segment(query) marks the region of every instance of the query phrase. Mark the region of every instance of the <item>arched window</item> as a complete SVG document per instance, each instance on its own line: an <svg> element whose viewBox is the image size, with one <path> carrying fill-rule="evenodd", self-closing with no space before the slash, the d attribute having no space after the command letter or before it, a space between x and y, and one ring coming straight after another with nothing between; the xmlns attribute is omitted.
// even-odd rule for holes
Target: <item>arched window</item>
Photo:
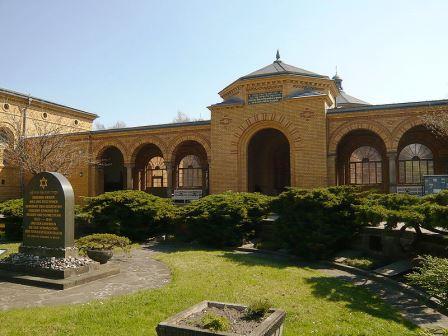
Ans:
<svg viewBox="0 0 448 336"><path fill-rule="evenodd" d="M404 147L401 151L398 158L399 166L399 184L421 184L423 175L429 175L434 174L434 161L432 152L426 145L415 143L414 144L410 144Z"/></svg>
<svg viewBox="0 0 448 336"><path fill-rule="evenodd" d="M350 184L365 185L382 184L382 159L380 153L374 147L368 146L362 146L353 151L351 155L349 160L350 174Z"/></svg>
<svg viewBox="0 0 448 336"><path fill-rule="evenodd" d="M167 187L167 172L165 164L163 158L159 156L149 159L146 169L146 179L147 177L146 185L150 187L156 188Z"/></svg>
<svg viewBox="0 0 448 336"><path fill-rule="evenodd" d="M6 131L4 130L0 130L0 162L4 165L8 165L7 155L7 151L8 147L10 144L10 137Z"/></svg>
<svg viewBox="0 0 448 336"><path fill-rule="evenodd" d="M5 149L8 145L9 139L8 135L4 130L0 130L0 148L1 150Z"/></svg>
<svg viewBox="0 0 448 336"><path fill-rule="evenodd" d="M180 161L178 165L177 170L178 182L177 180L178 187L191 188L202 188L202 177L203 172L201 167L199 158L195 155L187 155Z"/></svg>

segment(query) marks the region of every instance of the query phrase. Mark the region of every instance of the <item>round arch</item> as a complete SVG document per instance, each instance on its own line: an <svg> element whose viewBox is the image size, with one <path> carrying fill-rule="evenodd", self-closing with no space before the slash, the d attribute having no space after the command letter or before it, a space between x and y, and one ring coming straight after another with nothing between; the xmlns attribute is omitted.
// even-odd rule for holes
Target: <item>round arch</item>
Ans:
<svg viewBox="0 0 448 336"><path fill-rule="evenodd" d="M166 143L161 140L160 138L153 136L147 137L149 136L145 136L132 143L132 147L129 148L129 151L130 155L128 159L128 162L133 163L135 163L137 155L142 148L148 145L152 145L156 147L160 150L162 158L166 158L167 156L167 147Z"/></svg>
<svg viewBox="0 0 448 336"><path fill-rule="evenodd" d="M163 156L163 152L161 148L155 144L146 142L137 145L131 155L130 161L132 169L132 173L133 189L145 191L152 194L163 197L166 197L166 195L168 184L166 167Z"/></svg>
<svg viewBox="0 0 448 336"><path fill-rule="evenodd" d="M419 126L424 126L424 121L420 118L416 117L412 117L407 119L402 122L394 129L392 134L394 135L393 138L391 145L391 150L392 148L396 152L399 148L399 144L404 134L413 128Z"/></svg>
<svg viewBox="0 0 448 336"><path fill-rule="evenodd" d="M124 156L122 151L118 147L114 146L108 146L102 149L98 158L101 163L101 167L100 172L99 181L101 185L100 189L100 193L105 192L119 190L123 190L125 187L125 179Z"/></svg>
<svg viewBox="0 0 448 336"><path fill-rule="evenodd" d="M294 133L291 133L291 130L284 126L281 122L272 120L265 120L263 121L259 121L251 124L246 128L244 130L238 140L237 149L238 183L239 191L248 191L248 154L250 141L255 134L264 129L273 129L284 135L289 144L289 154L290 182L291 186L296 185L295 173L296 163L296 154L298 150L297 146L301 138L296 133L294 128Z"/></svg>
<svg viewBox="0 0 448 336"><path fill-rule="evenodd" d="M247 190L250 192L260 192L269 195L277 195L286 189L285 188L291 185L290 154L290 143L283 133L273 128L265 128L255 133L250 139L248 143L247 156Z"/></svg>
<svg viewBox="0 0 448 336"><path fill-rule="evenodd" d="M201 189L204 194L208 194L209 184L209 153L202 143L195 140L185 139L180 142L172 149L171 156L172 176L173 184L176 189Z"/></svg>
<svg viewBox="0 0 448 336"><path fill-rule="evenodd" d="M200 144L205 151L207 158L207 162L210 162L211 158L211 148L209 140L199 135L195 134L184 134L175 138L169 143L168 148L166 155L167 160L174 163L175 159L175 153L177 148L181 145L187 141L192 141Z"/></svg>
<svg viewBox="0 0 448 336"><path fill-rule="evenodd" d="M126 147L123 142L119 140L116 140L112 141L108 141L106 142L98 141L97 145L93 147L93 156L96 160L100 160L102 155L106 149L107 150L110 147L114 147L118 149L121 153L123 156L123 160L126 160L127 156L127 152Z"/></svg>
<svg viewBox="0 0 448 336"><path fill-rule="evenodd" d="M380 135L373 131L365 129L354 129L345 134L339 141L336 150L336 176L338 185L350 184L354 184L366 187L372 187L387 190L389 185L388 174L387 147L383 139Z"/></svg>
<svg viewBox="0 0 448 336"><path fill-rule="evenodd" d="M351 132L358 130L365 130L370 131L374 133L381 138L385 145L387 151L390 151L392 147L391 142L391 134L387 128L379 123L371 121L367 122L349 122L345 123L337 128L330 137L329 142L329 153L336 153L338 146L340 142L345 136Z"/></svg>

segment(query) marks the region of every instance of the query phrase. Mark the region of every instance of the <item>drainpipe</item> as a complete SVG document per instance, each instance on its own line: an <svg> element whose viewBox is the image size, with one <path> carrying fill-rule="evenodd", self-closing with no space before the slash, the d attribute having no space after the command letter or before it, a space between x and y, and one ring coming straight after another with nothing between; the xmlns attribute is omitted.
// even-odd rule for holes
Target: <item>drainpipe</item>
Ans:
<svg viewBox="0 0 448 336"><path fill-rule="evenodd" d="M22 138L19 140L23 141L26 137L27 114L27 111L29 107L30 107L32 102L32 99L29 94L28 97L27 106L21 111L22 113L22 131L20 137ZM25 187L24 186L24 172L23 165L21 165L19 170L20 186L20 192L21 196L23 196Z"/></svg>

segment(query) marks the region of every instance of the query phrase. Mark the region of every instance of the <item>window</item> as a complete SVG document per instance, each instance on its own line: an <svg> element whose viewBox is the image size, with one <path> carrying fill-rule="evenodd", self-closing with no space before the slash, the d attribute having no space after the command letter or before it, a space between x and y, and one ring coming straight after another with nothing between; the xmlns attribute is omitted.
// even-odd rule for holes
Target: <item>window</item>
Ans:
<svg viewBox="0 0 448 336"><path fill-rule="evenodd" d="M423 175L429 175L434 174L434 163L432 151L426 146L422 144L415 143L405 146L400 152L398 160L399 170L399 184L422 184L422 179Z"/></svg>
<svg viewBox="0 0 448 336"><path fill-rule="evenodd" d="M167 187L167 172L163 157L157 156L148 161L146 168L146 185L150 187L156 188Z"/></svg>
<svg viewBox="0 0 448 336"><path fill-rule="evenodd" d="M1 130L0 131L0 149L5 149L8 145L8 139L9 141L8 135L5 131Z"/></svg>
<svg viewBox="0 0 448 336"><path fill-rule="evenodd" d="M350 184L365 185L382 184L382 159L380 153L374 148L370 146L363 146L356 149L351 155L349 161L349 168Z"/></svg>
<svg viewBox="0 0 448 336"><path fill-rule="evenodd" d="M197 187L202 189L202 182L203 172L197 156L193 155L186 155L180 162L177 169L178 182L177 180L178 187L191 188Z"/></svg>

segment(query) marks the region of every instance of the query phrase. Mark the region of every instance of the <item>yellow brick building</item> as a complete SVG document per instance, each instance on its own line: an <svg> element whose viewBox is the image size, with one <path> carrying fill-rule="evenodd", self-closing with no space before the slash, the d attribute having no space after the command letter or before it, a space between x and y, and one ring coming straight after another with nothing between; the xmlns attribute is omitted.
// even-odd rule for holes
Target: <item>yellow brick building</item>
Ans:
<svg viewBox="0 0 448 336"><path fill-rule="evenodd" d="M138 189L165 197L172 195L175 190L189 189L200 190L205 194L227 191L257 191L269 194L277 194L289 186L309 188L329 185L352 184L378 188L386 191L421 190L422 175L448 173L448 147L446 141L435 136L425 126L421 116L428 113L448 111L448 100L414 102L380 105L371 105L344 92L341 79L337 75L331 78L286 64L277 57L273 63L238 79L219 92L223 101L209 106L212 120L194 122L91 131L90 127L95 115L34 99L30 107L35 118L40 118L44 110L51 121L51 112L61 117L72 126L73 140L84 150L89 152L92 159L69 175L77 197L96 195L106 191L125 189ZM0 98L12 106L26 104L26 97L17 93L14 99L9 92L0 92ZM11 197L18 188L11 179L11 189L0 188L1 198ZM7 176L7 167L3 167L2 176Z"/></svg>

